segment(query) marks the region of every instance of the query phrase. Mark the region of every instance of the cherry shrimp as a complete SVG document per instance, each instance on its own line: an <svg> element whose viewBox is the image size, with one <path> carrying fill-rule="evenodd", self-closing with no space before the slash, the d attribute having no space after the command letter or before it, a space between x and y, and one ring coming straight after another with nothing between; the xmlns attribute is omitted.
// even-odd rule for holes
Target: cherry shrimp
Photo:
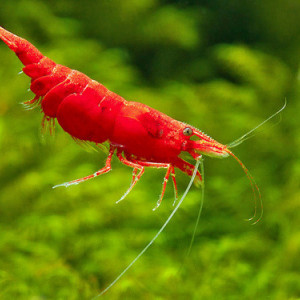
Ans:
<svg viewBox="0 0 300 300"><path fill-rule="evenodd" d="M261 126L283 110L286 104L282 108L256 127L235 141L227 145L223 145L196 128L192 126L176 120L144 104L138 102L128 101L82 73L59 64L44 56L41 52L25 39L19 37L0 27L0 37L3 41L18 57L23 64L23 72L31 78L30 90L36 95L32 100L24 102L25 107L29 109L40 106L43 114L42 127L49 123L51 131L54 127L56 119L61 127L75 139L85 142L92 142L99 145L105 142L109 142L109 153L104 167L90 175L54 186L53 188L78 184L111 171L111 161L114 154L125 165L133 169L132 181L128 189L117 202L123 200L133 188L142 176L146 167L166 169L162 189L154 210L160 205L164 196L168 180L171 176L174 188L175 202L178 197L177 185L175 177L175 167L191 177L187 188L170 215L158 232L150 242L111 284L96 297L100 296L113 286L152 244L167 225L182 203L194 181L202 184L203 192L204 172L202 155L218 158L223 158L231 156L239 163L250 182L255 204L254 215L248 220L253 220L253 224L257 223L262 217L263 210L260 191L253 177L243 163L229 149L238 145L250 137L254 130ZM196 162L195 166L184 160L179 156L184 152L189 153ZM260 214L257 213L257 201L260 201ZM202 206L201 204L196 226L199 220ZM201 173L197 170L201 164Z"/></svg>

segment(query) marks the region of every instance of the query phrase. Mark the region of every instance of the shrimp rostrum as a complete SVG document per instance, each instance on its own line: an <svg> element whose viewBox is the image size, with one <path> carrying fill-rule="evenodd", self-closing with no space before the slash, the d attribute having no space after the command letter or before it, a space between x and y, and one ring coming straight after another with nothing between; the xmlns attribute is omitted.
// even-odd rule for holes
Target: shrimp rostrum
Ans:
<svg viewBox="0 0 300 300"><path fill-rule="evenodd" d="M110 91L104 86L80 72L58 64L46 57L28 41L17 36L0 27L0 37L17 56L24 65L23 72L31 78L30 90L36 95L33 99L24 103L27 107L40 106L44 114L43 123L48 122L52 124L57 120L61 127L75 139L101 144L107 141L110 146L109 153L104 167L91 175L55 186L67 186L79 183L110 171L112 157L114 153L123 164L133 168L133 177L130 187L120 200L124 198L132 189L144 173L144 167L161 168L166 169L161 195L158 200L156 207L160 204L163 198L167 182L170 176L173 181L176 198L177 196L177 189L175 177L175 168L179 169L189 176L193 174L194 166L181 158L182 152L187 152L196 160L203 155L221 158L231 155L237 160L244 170L251 182L253 190L258 189L252 177L246 168L236 156L224 145L216 141L196 128L174 119L142 103L127 101L120 96ZM195 180L201 183L201 175L198 170Z"/></svg>

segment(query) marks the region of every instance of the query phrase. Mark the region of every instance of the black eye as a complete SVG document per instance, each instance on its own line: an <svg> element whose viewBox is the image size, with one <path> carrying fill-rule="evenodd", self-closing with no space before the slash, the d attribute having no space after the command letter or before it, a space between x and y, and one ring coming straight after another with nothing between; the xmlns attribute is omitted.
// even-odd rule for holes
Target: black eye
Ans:
<svg viewBox="0 0 300 300"><path fill-rule="evenodd" d="M188 127L183 130L183 134L186 136L191 136L193 132L194 131L190 128Z"/></svg>

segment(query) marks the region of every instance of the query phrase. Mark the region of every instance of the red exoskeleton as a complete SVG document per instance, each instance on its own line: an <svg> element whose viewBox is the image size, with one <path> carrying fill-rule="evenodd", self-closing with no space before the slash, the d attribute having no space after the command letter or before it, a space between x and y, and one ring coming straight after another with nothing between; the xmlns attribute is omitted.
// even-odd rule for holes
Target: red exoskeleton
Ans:
<svg viewBox="0 0 300 300"><path fill-rule="evenodd" d="M174 186L177 196L177 190L174 167L179 169L191 177L194 166L179 157L182 152L188 152L195 159L203 154L215 157L226 157L230 155L234 156L227 146L216 141L197 129L182 122L176 120L142 103L127 101L120 96L110 91L105 87L80 72L58 64L41 54L32 44L0 27L0 38L13 50L24 65L23 72L31 78L31 84L30 88L36 96L31 100L24 103L28 105L35 105L40 104L44 115L43 124L46 120L53 124L56 118L62 128L74 138L99 144L108 141L110 145L109 155L103 168L89 176L61 184L67 186L79 183L110 171L112 157L115 152L119 160L126 165L133 168L133 179L129 189L120 200L124 198L139 180L144 172L145 167L163 168L167 170L164 179L163 188L157 206L161 203L169 177L172 176ZM201 181L201 174L197 172L196 180ZM191 140L195 136L199 140Z"/></svg>
<svg viewBox="0 0 300 300"><path fill-rule="evenodd" d="M44 116L42 125L49 121L53 126L56 118L62 128L75 139L92 142L99 144L108 142L110 146L109 153L104 167L95 173L88 176L55 186L68 186L82 182L108 172L111 170L111 162L114 152L123 164L133 168L133 178L129 188L119 201L123 199L132 189L144 173L144 167L161 168L166 168L162 191L155 208L159 206L163 198L168 180L171 175L174 185L175 195L177 199L177 187L175 177L175 168L179 169L197 181L201 183L202 179L200 172L191 164L181 158L180 154L187 152L199 163L199 158L203 155L224 158L230 155L236 159L243 169L250 181L254 196L260 198L260 192L252 176L242 162L229 150L229 146L221 144L194 127L174 119L142 103L127 101L120 96L110 91L104 86L80 72L58 64L45 56L29 42L0 27L0 37L17 56L24 65L23 72L31 78L30 90L36 95L32 100L23 103L29 107L41 106ZM146 250L150 246L172 217L187 193L188 188L183 197L159 232L136 258L105 291L113 285ZM254 129L230 145L232 147L242 142ZM266 120L262 124L281 111L284 107ZM256 221L260 220L261 214Z"/></svg>

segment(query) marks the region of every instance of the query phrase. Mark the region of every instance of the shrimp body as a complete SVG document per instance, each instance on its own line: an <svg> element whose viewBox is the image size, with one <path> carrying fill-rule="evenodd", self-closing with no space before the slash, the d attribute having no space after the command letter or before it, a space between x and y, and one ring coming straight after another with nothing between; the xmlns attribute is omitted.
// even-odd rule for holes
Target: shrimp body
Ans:
<svg viewBox="0 0 300 300"><path fill-rule="evenodd" d="M228 145L223 145L194 127L174 119L142 103L127 101L120 96L110 91L104 86L80 72L58 64L46 57L30 43L0 27L0 37L18 57L24 66L23 72L31 78L30 90L36 95L33 99L24 103L28 108L40 106L44 115L42 126L47 122L53 125L56 119L61 127L75 139L100 144L108 142L111 147L104 167L92 174L82 178L54 186L67 186L80 183L110 171L112 158L115 153L122 163L133 168L133 175L131 185L118 202L124 199L142 176L145 167L165 168L166 172L160 196L154 209L159 206L163 198L168 180L171 174L175 192L175 198L177 198L177 186L175 178L175 168L179 169L191 177L189 185L169 217L158 232L148 244L112 283L96 297L100 296L113 286L150 246L170 221L187 194L193 180L202 183L202 178L198 169L201 155L223 158L230 155L237 160L250 181L255 203L255 211L251 221L256 217L256 201L260 199L261 207L261 214L253 224L259 221L262 215L262 205L260 191L253 178L245 166L229 149L236 146L249 137L252 132L279 113L284 109L285 105L277 112L246 134ZM197 161L195 167L180 157L183 152L187 152ZM197 222L200 216L200 209Z"/></svg>
<svg viewBox="0 0 300 300"><path fill-rule="evenodd" d="M177 193L174 168L178 168L189 176L193 174L194 166L180 157L181 152L187 152L196 160L201 154L222 158L231 155L235 157L226 145L221 144L194 127L174 119L142 103L127 101L120 96L110 91L105 87L82 73L56 63L42 54L32 44L0 27L0 37L17 56L24 65L23 72L31 78L30 90L36 95L32 100L25 102L26 105L40 105L44 115L44 121L52 121L56 119L62 128L73 137L80 140L93 142L99 144L107 141L110 146L110 151L104 168L89 176L62 184L66 186L78 183L110 171L110 164L112 157L115 152L122 163L133 168L133 177L131 186L121 199L126 196L143 174L145 167L166 168L167 170L161 195L157 207L162 200L168 179L171 173L176 193ZM201 174L197 172L196 180L201 182Z"/></svg>

